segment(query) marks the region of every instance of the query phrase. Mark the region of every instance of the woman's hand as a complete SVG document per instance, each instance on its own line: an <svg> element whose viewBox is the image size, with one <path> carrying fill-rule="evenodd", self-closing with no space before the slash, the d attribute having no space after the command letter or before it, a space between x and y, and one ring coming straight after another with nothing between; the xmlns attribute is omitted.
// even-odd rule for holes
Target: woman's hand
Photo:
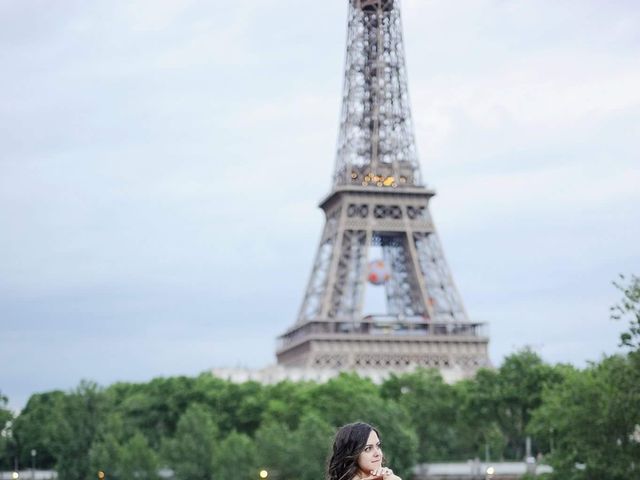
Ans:
<svg viewBox="0 0 640 480"><path fill-rule="evenodd" d="M360 480L402 480L401 478L394 474L390 468L384 467L380 467L371 471L369 476L368 476Z"/></svg>

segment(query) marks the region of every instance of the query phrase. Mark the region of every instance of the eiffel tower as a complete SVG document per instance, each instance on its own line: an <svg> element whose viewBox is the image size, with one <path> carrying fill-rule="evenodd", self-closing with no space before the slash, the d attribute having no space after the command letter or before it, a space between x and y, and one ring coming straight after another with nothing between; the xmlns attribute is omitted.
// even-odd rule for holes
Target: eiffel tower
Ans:
<svg viewBox="0 0 640 480"><path fill-rule="evenodd" d="M327 218L296 323L278 338L277 361L282 366L365 371L403 371L419 366L438 368L445 377L453 380L471 375L480 367L488 366L488 338L483 324L470 322L449 270L429 209L429 201L436 193L422 182L412 126L404 58L399 0L350 0L342 110L332 191L319 203ZM385 311L363 315L366 288L384 289ZM379 262L372 262L368 255L379 251L382 257ZM374 288L369 281L382 284Z"/></svg>

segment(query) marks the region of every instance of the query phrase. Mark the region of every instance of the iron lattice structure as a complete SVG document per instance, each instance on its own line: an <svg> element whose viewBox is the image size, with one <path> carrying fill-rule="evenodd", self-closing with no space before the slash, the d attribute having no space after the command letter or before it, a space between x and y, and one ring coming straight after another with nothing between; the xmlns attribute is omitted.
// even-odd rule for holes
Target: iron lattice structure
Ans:
<svg viewBox="0 0 640 480"><path fill-rule="evenodd" d="M278 361L282 365L347 369L393 369L427 366L458 370L465 376L488 364L487 341L482 324L470 322L449 270L429 210L429 201L436 194L422 183L411 118L399 4L398 0L350 0L343 100L335 170L332 191L321 203L326 219L313 269L295 325L279 338ZM391 274L385 284L386 312L363 316L364 293L367 283L368 258L371 247L379 247Z"/></svg>
<svg viewBox="0 0 640 480"><path fill-rule="evenodd" d="M386 186L397 184L420 185L419 167L412 126L404 58L400 12L394 1L356 1L350 3L341 121L334 181L334 186L376 184L373 178L391 179Z"/></svg>

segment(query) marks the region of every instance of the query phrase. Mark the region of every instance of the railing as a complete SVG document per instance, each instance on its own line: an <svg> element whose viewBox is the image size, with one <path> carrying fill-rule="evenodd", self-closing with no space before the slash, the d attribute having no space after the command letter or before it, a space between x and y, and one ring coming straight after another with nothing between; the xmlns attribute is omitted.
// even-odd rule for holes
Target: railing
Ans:
<svg viewBox="0 0 640 480"><path fill-rule="evenodd" d="M54 470L43 470L23 469L25 470L13 471L0 471L0 480L57 480L57 472Z"/></svg>
<svg viewBox="0 0 640 480"><path fill-rule="evenodd" d="M313 320L292 328L278 339L278 350L309 336L343 336L361 335L387 337L419 337L423 336L436 337L476 337L487 336L485 323L458 322L452 322L434 323L427 321L422 317L382 316L368 316L359 321L349 320Z"/></svg>

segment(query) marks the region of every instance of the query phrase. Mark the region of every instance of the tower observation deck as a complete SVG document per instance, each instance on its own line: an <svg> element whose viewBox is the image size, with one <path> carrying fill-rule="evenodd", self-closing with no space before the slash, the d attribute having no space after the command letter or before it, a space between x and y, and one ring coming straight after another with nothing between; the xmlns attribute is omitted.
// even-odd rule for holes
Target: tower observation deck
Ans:
<svg viewBox="0 0 640 480"><path fill-rule="evenodd" d="M320 203L326 219L310 277L296 322L278 338L277 357L280 366L361 371L377 370L402 371L420 366L439 368L447 378L461 378L472 375L478 368L489 365L487 332L485 324L470 321L447 264L429 209L430 200L435 194L422 180L411 118L399 0L349 0L347 41L342 105L335 167L331 191ZM384 309L374 312L365 312L366 289L383 289ZM372 283L372 263L385 265L385 279L375 287ZM376 263L370 258L376 251L383 257Z"/></svg>

